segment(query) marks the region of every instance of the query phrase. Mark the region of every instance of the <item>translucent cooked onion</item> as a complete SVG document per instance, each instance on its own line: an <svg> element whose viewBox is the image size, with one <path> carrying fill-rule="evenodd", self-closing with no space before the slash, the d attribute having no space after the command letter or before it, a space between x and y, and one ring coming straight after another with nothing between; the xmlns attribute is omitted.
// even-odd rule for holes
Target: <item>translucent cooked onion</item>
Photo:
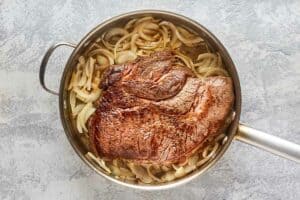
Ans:
<svg viewBox="0 0 300 200"><path fill-rule="evenodd" d="M75 117L76 117L83 108L85 105L86 104L80 104L76 106L75 106L73 110L72 111L72 116Z"/></svg>
<svg viewBox="0 0 300 200"><path fill-rule="evenodd" d="M176 170L174 174L175 177L178 178L179 178L185 175L186 173L184 169L184 167L180 167L177 169Z"/></svg>
<svg viewBox="0 0 300 200"><path fill-rule="evenodd" d="M178 52L176 56L175 54L175 57L180 59L188 68L193 69L193 64L190 58L186 57L186 56L179 54L178 56Z"/></svg>
<svg viewBox="0 0 300 200"><path fill-rule="evenodd" d="M194 154L196 155L190 157L188 160L188 164L189 166L193 166L196 165L196 164L199 159L199 158L198 154Z"/></svg>
<svg viewBox="0 0 300 200"><path fill-rule="evenodd" d="M121 176L128 177L134 177L135 176L129 169L122 167L118 168L120 169Z"/></svg>
<svg viewBox="0 0 300 200"><path fill-rule="evenodd" d="M169 27L171 31L171 38L170 45L173 49L173 47L175 43L178 38L176 32L177 31L175 27L171 22L164 21L159 24L159 25L167 27Z"/></svg>
<svg viewBox="0 0 300 200"><path fill-rule="evenodd" d="M74 109L76 105L76 95L74 91L71 91L69 96L70 100L69 98L72 114L74 111Z"/></svg>
<svg viewBox="0 0 300 200"><path fill-rule="evenodd" d="M136 39L136 44L138 45L140 49L151 50L156 49L163 41L163 40L161 37L158 41L152 42L145 42L137 40Z"/></svg>
<svg viewBox="0 0 300 200"><path fill-rule="evenodd" d="M73 73L71 77L70 84L69 82L68 90L71 90L76 82L78 82L74 79L76 79L76 73Z"/></svg>
<svg viewBox="0 0 300 200"><path fill-rule="evenodd" d="M130 51L123 51L117 54L116 63L119 64L124 63L126 62L135 60L137 57L137 56L134 52Z"/></svg>
<svg viewBox="0 0 300 200"><path fill-rule="evenodd" d="M139 179L144 183L151 183L153 181L151 177L148 174L146 170L142 167L138 165L132 164L134 163L129 163L128 166L138 179Z"/></svg>
<svg viewBox="0 0 300 200"><path fill-rule="evenodd" d="M138 25L142 23L142 22L149 21L153 21L154 19L154 18L150 16L146 16L146 17L141 18L136 21L135 24Z"/></svg>
<svg viewBox="0 0 300 200"><path fill-rule="evenodd" d="M147 21L143 23L138 27L137 31L140 37L145 40L148 41L154 41L157 39L151 35L149 33L156 33L159 28L160 27L156 24L151 22L147 22ZM147 33L148 32L148 35Z"/></svg>
<svg viewBox="0 0 300 200"><path fill-rule="evenodd" d="M102 91L98 88L95 89L90 92L88 92L84 90L82 90L78 88L74 88L73 90L76 94L76 97L79 97L83 102L88 103L96 101L100 96L101 92Z"/></svg>
<svg viewBox="0 0 300 200"><path fill-rule="evenodd" d="M97 63L101 66L103 66L110 65L109 61L107 57L101 55L97 55L96 57Z"/></svg>
<svg viewBox="0 0 300 200"><path fill-rule="evenodd" d="M83 66L85 64L85 60L84 56L80 56L78 59L80 65Z"/></svg>
<svg viewBox="0 0 300 200"><path fill-rule="evenodd" d="M94 161L103 169L108 173L111 173L111 170L107 167L105 163L102 159L98 158L95 156L90 152L89 152L85 155L90 158Z"/></svg>
<svg viewBox="0 0 300 200"><path fill-rule="evenodd" d="M204 41L203 40L201 37L197 36L193 38L187 38L183 37L179 31L178 31L176 27L173 23L166 21L164 21L160 23L160 25L164 25L170 28L172 32L172 38L171 45L173 46L175 43L177 39L177 38L183 43L190 46L191 45L196 44ZM181 30L183 29L182 27Z"/></svg>
<svg viewBox="0 0 300 200"><path fill-rule="evenodd" d="M173 181L176 177L174 174L176 173L173 171L169 171L167 172L163 175L161 179L165 182Z"/></svg>
<svg viewBox="0 0 300 200"><path fill-rule="evenodd" d="M193 165L189 165L184 167L185 174L187 174L191 172L197 168L196 163Z"/></svg>
<svg viewBox="0 0 300 200"><path fill-rule="evenodd" d="M153 166L152 165L148 165L146 168L148 175L154 180L158 182L161 182L161 179L157 177L152 173L151 169Z"/></svg>
<svg viewBox="0 0 300 200"><path fill-rule="evenodd" d="M198 43L203 42L203 39L200 37L190 38L186 38L182 36L178 30L176 31L176 35L180 41L187 45L197 44Z"/></svg>
<svg viewBox="0 0 300 200"><path fill-rule="evenodd" d="M115 36L122 36L128 34L128 31L126 29L120 28L114 28L110 29L110 31L106 32L105 36L104 34L104 38L106 41L110 41L111 38Z"/></svg>
<svg viewBox="0 0 300 200"><path fill-rule="evenodd" d="M109 50L105 49L97 49L92 51L87 55L91 57L92 57L96 55L102 55L106 57L109 61L110 66L111 65L114 64L114 57L113 52L112 54Z"/></svg>
<svg viewBox="0 0 300 200"><path fill-rule="evenodd" d="M137 20L138 19L133 19L129 21L128 21L126 25L123 27L128 31L130 28L131 30L134 26L134 24Z"/></svg>
<svg viewBox="0 0 300 200"><path fill-rule="evenodd" d="M137 50L136 41L139 37L139 34L135 34L137 33L133 34L131 40L130 44L131 50L132 52L136 52Z"/></svg>
<svg viewBox="0 0 300 200"><path fill-rule="evenodd" d="M81 87L85 85L87 80L87 77L85 72L81 71L80 70L80 75L81 77L78 82L77 85L77 86ZM77 87L72 87L75 88Z"/></svg>
<svg viewBox="0 0 300 200"><path fill-rule="evenodd" d="M88 78L87 83L85 88L89 91L91 90L92 86L92 80L94 71L95 59L94 60L91 56L88 63L88 67L85 68L88 69L87 72L87 76Z"/></svg>
<svg viewBox="0 0 300 200"><path fill-rule="evenodd" d="M83 133L83 131L87 132L87 130L86 125L85 125L89 117L94 113L96 109L92 106L92 103L87 103L82 109L79 113L77 117L77 127L80 133Z"/></svg>
<svg viewBox="0 0 300 200"><path fill-rule="evenodd" d="M117 52L118 51L127 49L125 48L121 48L120 50L118 49L120 44L124 41L132 36L132 34L127 34L125 35L117 41L117 42L114 48L114 60L116 58ZM129 45L130 47L130 44Z"/></svg>

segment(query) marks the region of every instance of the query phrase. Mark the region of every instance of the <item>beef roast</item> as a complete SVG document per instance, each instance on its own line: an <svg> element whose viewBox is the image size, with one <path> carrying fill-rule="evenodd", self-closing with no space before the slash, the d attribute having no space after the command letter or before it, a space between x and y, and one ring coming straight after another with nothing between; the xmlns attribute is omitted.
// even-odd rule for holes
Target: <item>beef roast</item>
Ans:
<svg viewBox="0 0 300 200"><path fill-rule="evenodd" d="M103 94L96 104L97 108L96 112L90 117L88 125L92 149L98 155L110 158L122 158L131 160L135 162L162 164L168 164L180 162L200 148L208 137L217 135L223 126L228 115L231 109L234 97L231 78L218 76L201 79L195 77L190 69L175 66L175 58L172 52L166 51L155 53L148 57L139 58L134 62L125 64L112 66L104 73L101 87L103 90Z"/></svg>

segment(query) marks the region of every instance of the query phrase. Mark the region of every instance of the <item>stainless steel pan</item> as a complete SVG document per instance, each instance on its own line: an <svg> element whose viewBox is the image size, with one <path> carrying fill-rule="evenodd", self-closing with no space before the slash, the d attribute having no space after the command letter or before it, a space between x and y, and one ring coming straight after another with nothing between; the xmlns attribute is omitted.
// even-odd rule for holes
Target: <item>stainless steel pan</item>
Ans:
<svg viewBox="0 0 300 200"><path fill-rule="evenodd" d="M89 32L77 45L64 42L55 44L48 49L41 63L39 76L41 85L46 91L59 96L60 117L67 137L76 152L82 160L99 174L116 183L134 188L149 190L163 189L170 188L183 184L197 177L211 167L220 159L231 143L233 139L247 143L283 157L300 163L300 146L296 144L245 126L239 123L241 108L241 91L239 79L235 66L230 56L225 48L217 38L207 29L195 21L179 14L164 11L152 10L141 10L120 15L110 19L102 23ZM73 69L76 65L77 58L85 51L89 44L96 40L102 33L111 28L123 24L133 18L141 17L149 15L155 17L170 21L176 24L180 24L192 29L197 32L209 43L210 47L221 54L223 61L233 80L235 93L235 102L234 107L235 113L233 121L229 127L227 133L228 139L218 152L214 158L210 160L203 166L192 173L180 179L170 182L157 185L142 185L127 183L123 182L112 177L103 172L98 166L96 166L85 157L88 150L79 138L75 127L70 116L70 106L68 102L68 95L67 88L71 75ZM46 66L51 55L56 48L61 46L68 46L74 49L66 64L61 80L59 92L54 91L46 87L44 79Z"/></svg>

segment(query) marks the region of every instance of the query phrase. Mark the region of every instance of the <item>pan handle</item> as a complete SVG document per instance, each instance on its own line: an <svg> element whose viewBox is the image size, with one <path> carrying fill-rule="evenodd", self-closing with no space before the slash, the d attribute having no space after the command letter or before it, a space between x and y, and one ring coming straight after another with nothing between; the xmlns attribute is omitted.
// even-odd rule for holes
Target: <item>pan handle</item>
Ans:
<svg viewBox="0 0 300 200"><path fill-rule="evenodd" d="M59 93L55 91L48 88L45 84L45 73L46 67L50 57L56 48L62 46L66 46L75 48L76 46L77 45L65 42L61 42L53 45L49 48L43 58L40 66L39 77L40 83L43 88L44 89L48 92L55 95L58 95Z"/></svg>
<svg viewBox="0 0 300 200"><path fill-rule="evenodd" d="M242 124L240 124L236 135L236 139L245 143L255 146L279 156L292 160L298 163L300 163L300 145L293 143L275 136L270 135L265 133L246 126Z"/></svg>

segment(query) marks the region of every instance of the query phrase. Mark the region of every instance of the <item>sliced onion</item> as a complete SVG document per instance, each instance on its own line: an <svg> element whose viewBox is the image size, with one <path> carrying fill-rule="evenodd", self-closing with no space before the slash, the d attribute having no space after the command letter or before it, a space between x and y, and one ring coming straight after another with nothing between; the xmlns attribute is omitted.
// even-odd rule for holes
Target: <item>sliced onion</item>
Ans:
<svg viewBox="0 0 300 200"><path fill-rule="evenodd" d="M88 73L87 75L88 79L86 84L86 88L89 92L91 90L92 84L92 79L94 70L95 58L94 60L91 56L88 63L89 63L89 64L87 68L88 68Z"/></svg>
<svg viewBox="0 0 300 200"><path fill-rule="evenodd" d="M177 27L177 29L181 34L183 37L187 38L194 37L194 34L192 34L187 30L186 29L181 27Z"/></svg>
<svg viewBox="0 0 300 200"><path fill-rule="evenodd" d="M144 34L149 35L154 35L152 36L155 40L157 36L157 31L156 30L146 29L144 27L143 32Z"/></svg>
<svg viewBox="0 0 300 200"><path fill-rule="evenodd" d="M136 43L139 47L141 49L152 50L157 48L163 41L163 40L161 37L159 40L154 42L150 42L144 43L139 40L136 41Z"/></svg>
<svg viewBox="0 0 300 200"><path fill-rule="evenodd" d="M131 46L131 50L132 52L136 52L137 50L136 41L139 37L139 34L133 34L131 39L130 46Z"/></svg>
<svg viewBox="0 0 300 200"><path fill-rule="evenodd" d="M184 38L177 29L173 23L166 21L164 21L160 23L160 25L164 25L170 28L172 32L172 38L171 45L173 46L177 38L182 42L187 45L190 45L202 42L204 40L200 37L196 37L191 39L187 38ZM176 34L176 38L175 36Z"/></svg>
<svg viewBox="0 0 300 200"><path fill-rule="evenodd" d="M129 61L135 60L137 57L137 56L134 52L130 51L123 51L119 53L118 54L116 59L116 63L118 64L125 63Z"/></svg>
<svg viewBox="0 0 300 200"><path fill-rule="evenodd" d="M194 66L198 68L198 69L203 68L209 67L211 63L211 59L209 57L208 59L204 59L200 62L199 63L195 63Z"/></svg>
<svg viewBox="0 0 300 200"><path fill-rule="evenodd" d="M177 170L181 167L174 164L172 164L172 166L174 170Z"/></svg>
<svg viewBox="0 0 300 200"><path fill-rule="evenodd" d="M129 21L128 21L124 27L126 30L131 29L137 20L138 19L133 19Z"/></svg>
<svg viewBox="0 0 300 200"><path fill-rule="evenodd" d="M221 57L219 53L216 53L217 60L216 58L217 62L216 60L216 66L215 67L223 68L222 67L222 61Z"/></svg>
<svg viewBox="0 0 300 200"><path fill-rule="evenodd" d="M113 37L116 36L120 36L127 35L128 33L128 31L122 28L120 28L116 27L118 28L113 28L108 31L104 36L104 38L107 42L108 41Z"/></svg>
<svg viewBox="0 0 300 200"><path fill-rule="evenodd" d="M168 34L168 33L167 29L163 26L162 25L162 30L160 30L161 36L162 34L163 42L163 47L164 49L169 41Z"/></svg>
<svg viewBox="0 0 300 200"><path fill-rule="evenodd" d="M196 166L198 167L206 163L210 158L208 157L201 159L197 162Z"/></svg>
<svg viewBox="0 0 300 200"><path fill-rule="evenodd" d="M175 55L175 57L180 59L188 68L192 69L192 67L193 63L192 63L191 59L185 56L180 54L181 55Z"/></svg>
<svg viewBox="0 0 300 200"><path fill-rule="evenodd" d="M88 59L88 60L85 65L84 70L86 76L88 79L90 72L89 73L90 68L91 67L89 67L91 59ZM91 58L91 57L90 56L90 58Z"/></svg>
<svg viewBox="0 0 300 200"><path fill-rule="evenodd" d="M177 178L179 178L185 175L186 173L184 169L184 167L180 167L175 171L174 176Z"/></svg>
<svg viewBox="0 0 300 200"><path fill-rule="evenodd" d="M72 112L72 116L75 117L76 117L83 108L85 105L86 104L80 104L75 107L74 108Z"/></svg>
<svg viewBox="0 0 300 200"><path fill-rule="evenodd" d="M76 93L77 97L78 99L78 97L83 101L87 103L92 102L96 100L100 97L101 91L99 88L97 88L91 91L90 93L83 90L80 90L79 88L75 88L72 90Z"/></svg>
<svg viewBox="0 0 300 200"><path fill-rule="evenodd" d="M103 160L94 156L91 152L88 152L86 155L94 161L103 169L110 174L111 172L112 171L108 168Z"/></svg>
<svg viewBox="0 0 300 200"><path fill-rule="evenodd" d="M147 29L154 30L158 30L159 29L159 25L156 24L156 23L148 22L150 23L145 23L144 28Z"/></svg>
<svg viewBox="0 0 300 200"><path fill-rule="evenodd" d="M202 42L205 41L200 37L196 37L192 39L185 38L180 34L178 30L177 29L176 34L177 36L180 41L187 45L190 45Z"/></svg>
<svg viewBox="0 0 300 200"><path fill-rule="evenodd" d="M151 167L153 166L149 165L146 167L148 175L154 180L158 182L161 182L161 179L157 177L151 172Z"/></svg>
<svg viewBox="0 0 300 200"><path fill-rule="evenodd" d="M170 171L172 169L170 167L166 166L162 166L161 169L165 172Z"/></svg>
<svg viewBox="0 0 300 200"><path fill-rule="evenodd" d="M121 174L121 172L119 168L115 166L112 165L111 167L112 173L116 176L120 176Z"/></svg>
<svg viewBox="0 0 300 200"><path fill-rule="evenodd" d="M140 49L142 50L138 50L136 54L139 56L148 56L152 53L154 52L150 50L144 50Z"/></svg>
<svg viewBox="0 0 300 200"><path fill-rule="evenodd" d="M70 100L69 98L71 109L72 114L74 111L74 109L76 105L76 96L75 92L71 91L69 95Z"/></svg>
<svg viewBox="0 0 300 200"><path fill-rule="evenodd" d="M148 16L141 18L137 20L135 24L137 25L146 21L153 21L154 20L153 17L149 16Z"/></svg>
<svg viewBox="0 0 300 200"><path fill-rule="evenodd" d="M225 136L222 141L221 144L224 145L228 139L228 138L229 137Z"/></svg>
<svg viewBox="0 0 300 200"><path fill-rule="evenodd" d="M209 154L206 153L210 150L211 146L207 146L209 147L205 149L207 151L203 152L202 156L205 158L207 157L210 158L215 154L219 146L219 143L216 142L212 148Z"/></svg>
<svg viewBox="0 0 300 200"><path fill-rule="evenodd" d="M172 48L178 38L176 34L177 31L175 26L170 22L166 21L161 22L159 25L169 27L171 31L172 35L171 37L171 41L170 44Z"/></svg>
<svg viewBox="0 0 300 200"><path fill-rule="evenodd" d="M223 133L221 134L216 138L215 139L216 142L218 142L222 140L223 140L224 136L225 137L227 136Z"/></svg>
<svg viewBox="0 0 300 200"><path fill-rule="evenodd" d="M118 168L120 169L120 172L122 176L129 177L134 177L134 175L129 169L122 167Z"/></svg>
<svg viewBox="0 0 300 200"><path fill-rule="evenodd" d="M85 85L87 80L87 77L85 73L83 71L81 74L81 77L78 82L77 86L81 87Z"/></svg>
<svg viewBox="0 0 300 200"><path fill-rule="evenodd" d="M116 58L116 53L117 55L118 48L121 43L122 42L126 40L127 39L133 35L131 34L127 34L125 35L117 41L117 42L114 48L114 58Z"/></svg>
<svg viewBox="0 0 300 200"><path fill-rule="evenodd" d="M77 117L77 128L79 128L78 132L83 133L83 131L87 132L87 130L86 125L85 125L89 117L94 113L96 109L94 107L93 109L92 103L87 103L80 112Z"/></svg>
<svg viewBox="0 0 300 200"><path fill-rule="evenodd" d="M97 55L103 55L109 60L109 64L111 65L114 64L114 57L113 52L112 54L109 50L105 49L98 49L94 50L90 52L89 53L88 55L92 57L92 56Z"/></svg>
<svg viewBox="0 0 300 200"><path fill-rule="evenodd" d="M84 66L85 62L85 58L82 56L81 55L78 59L79 62L81 66Z"/></svg>
<svg viewBox="0 0 300 200"><path fill-rule="evenodd" d="M99 70L97 71L96 71L93 81L93 83L92 84L96 86L94 89L98 88L99 85L101 81L100 75L101 75L100 71ZM102 68L100 70L104 70Z"/></svg>
<svg viewBox="0 0 300 200"><path fill-rule="evenodd" d="M146 24L150 24L146 22L144 23L143 23L139 26L137 31L140 37L147 41L155 41L155 39L151 36L148 35L143 32L144 28L148 25Z"/></svg>
<svg viewBox="0 0 300 200"><path fill-rule="evenodd" d="M193 165L189 165L184 167L184 171L186 175L187 174L196 169L196 163Z"/></svg>
<svg viewBox="0 0 300 200"><path fill-rule="evenodd" d="M197 58L197 60L201 60L200 61L208 58L213 59L214 58L214 54L210 53L201 53L203 54L199 54Z"/></svg>
<svg viewBox="0 0 300 200"><path fill-rule="evenodd" d="M105 34L104 33L101 37L102 39L101 40L103 45L108 49L113 51L114 47L115 46L111 44L104 39Z"/></svg>
<svg viewBox="0 0 300 200"><path fill-rule="evenodd" d="M181 48L182 42L179 40L178 40L173 44L172 48L174 49L178 49L180 46Z"/></svg>
<svg viewBox="0 0 300 200"><path fill-rule="evenodd" d="M76 73L74 71L72 74L68 88L68 90L71 90L73 88L75 81L76 77Z"/></svg>
<svg viewBox="0 0 300 200"><path fill-rule="evenodd" d="M132 163L128 163L128 166L131 170L136 176L138 178L143 182L146 183L151 183L153 181L151 177L148 174L146 170L142 167L138 165L136 165Z"/></svg>
<svg viewBox="0 0 300 200"><path fill-rule="evenodd" d="M198 154L196 154L192 156L188 159L188 165L191 166L196 165L196 164L199 159L199 158Z"/></svg>
<svg viewBox="0 0 300 200"><path fill-rule="evenodd" d="M229 76L227 71L221 68L216 68L210 67L210 69L206 72L204 76L206 77L211 76Z"/></svg>
<svg viewBox="0 0 300 200"><path fill-rule="evenodd" d="M101 66L105 65L109 65L109 61L107 57L101 55L97 55L96 57L97 63Z"/></svg>
<svg viewBox="0 0 300 200"><path fill-rule="evenodd" d="M167 172L167 173L163 175L161 179L164 181L171 181L175 179L176 178L173 171L171 171Z"/></svg>

